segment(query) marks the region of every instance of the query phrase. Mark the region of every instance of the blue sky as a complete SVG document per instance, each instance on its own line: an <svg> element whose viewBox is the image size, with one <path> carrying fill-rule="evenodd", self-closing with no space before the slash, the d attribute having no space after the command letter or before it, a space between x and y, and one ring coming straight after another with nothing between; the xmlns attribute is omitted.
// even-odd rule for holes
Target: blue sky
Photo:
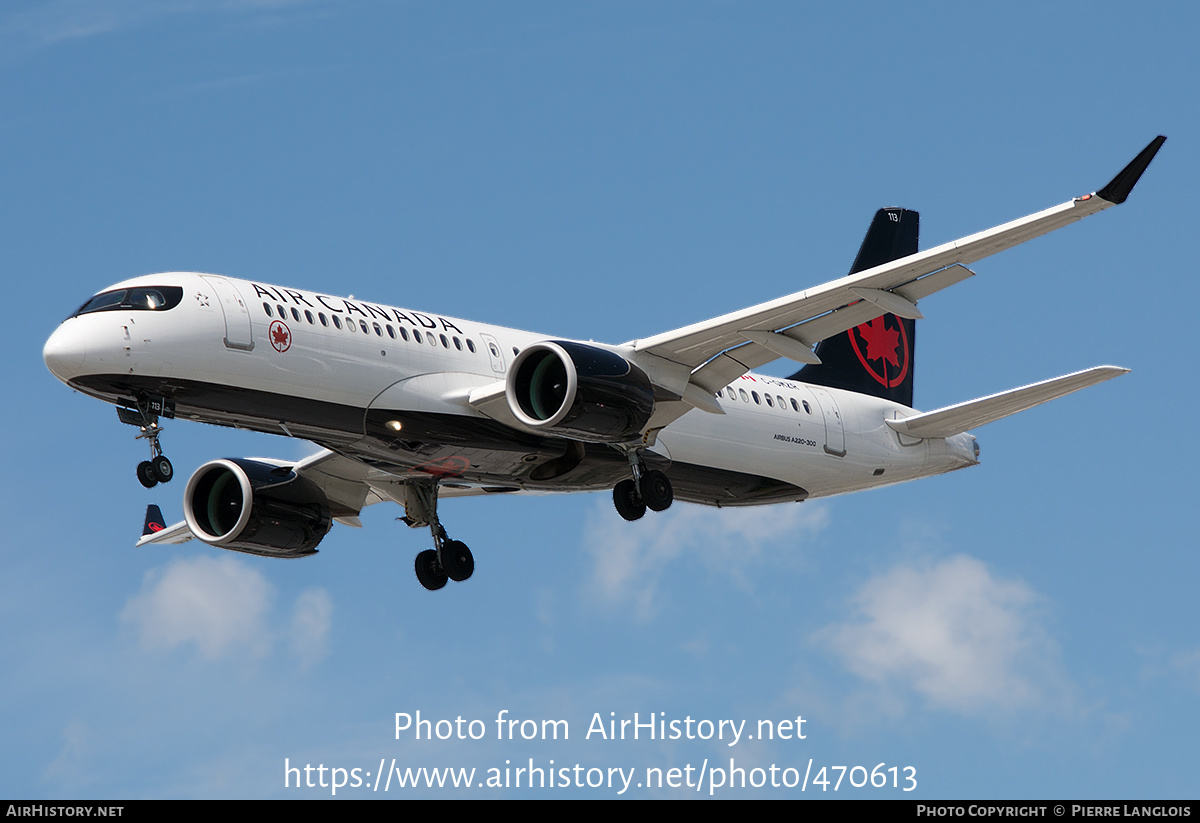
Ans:
<svg viewBox="0 0 1200 823"><path fill-rule="evenodd" d="M1194 257L1198 63L1196 10L1183 3L931 4L668 3L90 2L7 3L0 12L0 226L10 331L0 553L0 796L60 798L330 796L330 789L284 789L284 762L376 772L381 760L406 767L564 766L679 769L692 765L914 767L917 790L839 788L849 797L1195 797L1200 641L1195 613L1194 429ZM1127 204L973 266L980 276L923 302L915 403L928 409L1105 362L1132 368L1131 375L979 430L983 464L968 471L851 497L729 512L685 506L627 525L603 494L449 501L442 516L476 553L476 577L432 595L417 586L411 560L429 536L398 523L395 507L368 509L362 530L336 527L314 558L284 563L198 545L134 550L146 502L178 516L182 481L146 492L133 475L145 448L104 404L71 392L44 369L40 347L57 324L92 293L123 278L166 269L216 272L573 337L617 342L664 331L843 275L876 207L918 208L927 247L1096 190L1159 132L1170 138ZM805 740L585 740L592 717L805 720ZM169 423L163 442L180 475L222 456L303 457L308 444L195 424ZM485 740L396 740L396 712L486 722ZM506 709L512 719L567 719L570 741L497 741L494 718ZM615 796L609 789L470 789L467 796ZM800 791L766 786L717 796L799 796ZM632 788L627 797L694 796L695 790ZM346 788L338 797L398 796Z"/></svg>

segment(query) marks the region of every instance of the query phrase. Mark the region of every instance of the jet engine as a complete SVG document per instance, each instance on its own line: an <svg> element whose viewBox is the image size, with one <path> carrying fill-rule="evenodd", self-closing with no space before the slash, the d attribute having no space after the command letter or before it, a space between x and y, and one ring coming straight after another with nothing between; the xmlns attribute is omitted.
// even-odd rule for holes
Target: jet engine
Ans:
<svg viewBox="0 0 1200 823"><path fill-rule="evenodd" d="M598 347L567 341L543 341L527 347L514 360L506 383L506 396L511 411L520 422L531 429L583 441L605 443L617 443L635 439L649 420L654 409L654 388L643 371L617 354Z"/></svg>
<svg viewBox="0 0 1200 823"><path fill-rule="evenodd" d="M297 557L312 554L331 526L329 506L324 492L314 483L298 475L290 466L279 466L247 459L220 459L204 464L192 475L185 490L183 507L187 525L199 539L222 548L270 557Z"/></svg>

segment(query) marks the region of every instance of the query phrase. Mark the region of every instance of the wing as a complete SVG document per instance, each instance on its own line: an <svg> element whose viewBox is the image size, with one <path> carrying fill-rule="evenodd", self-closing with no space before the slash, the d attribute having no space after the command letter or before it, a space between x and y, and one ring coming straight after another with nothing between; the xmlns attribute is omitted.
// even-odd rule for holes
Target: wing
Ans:
<svg viewBox="0 0 1200 823"><path fill-rule="evenodd" d="M357 460L324 449L296 463L263 458L252 458L258 462L289 468L319 486L326 496L332 518L343 525L361 527L359 516L363 508L380 502L391 501L405 506L407 477L383 472ZM195 537L185 520L164 528L156 506L150 506L157 516L152 518L148 508L147 523L136 546L154 544L175 544L185 542ZM484 495L494 493L519 491L517 487L477 486L455 479L439 484L438 496L442 498ZM428 478L427 474L414 472L412 477ZM155 527L150 526L151 519L156 520Z"/></svg>
<svg viewBox="0 0 1200 823"><path fill-rule="evenodd" d="M693 407L720 412L711 400L713 394L744 373L782 356L804 363L819 362L811 348L819 341L887 313L914 318L920 317L916 301L973 275L965 265L1049 232L1124 201L1166 138L1159 135L1105 187L1057 206L966 237L781 298L627 344L637 353L655 356L691 369L691 377L680 402L667 404L651 419L650 428L661 427Z"/></svg>

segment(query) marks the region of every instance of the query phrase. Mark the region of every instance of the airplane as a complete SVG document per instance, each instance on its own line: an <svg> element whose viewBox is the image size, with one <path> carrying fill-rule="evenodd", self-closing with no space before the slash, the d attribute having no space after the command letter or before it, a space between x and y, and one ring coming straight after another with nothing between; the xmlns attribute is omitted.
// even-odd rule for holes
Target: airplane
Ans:
<svg viewBox="0 0 1200 823"><path fill-rule="evenodd" d="M925 251L918 251L919 214L899 207L878 210L847 277L672 331L615 345L564 339L355 299L212 274L170 272L133 278L99 291L63 322L44 345L44 361L55 376L78 391L116 405L120 421L137 426L152 455L136 469L145 487L172 480L174 469L159 444L165 418L192 420L310 440L322 450L298 462L256 458L215 459L199 467L185 484L183 521L167 527L157 506L149 507L139 546L197 539L220 548L283 559L313 555L334 522L359 527L362 508L385 500L402 504L407 526L430 529L434 546L417 554L414 565L419 584L432 591L471 578L475 558L464 542L450 538L437 513L440 498L524 492L611 491L618 514L629 522L668 508L675 499L717 507L795 502L892 484L977 465L979 445L969 430L1128 372L1116 366L1100 366L925 413L912 407L917 301L975 274L966 265L1123 202L1166 139L1159 135L1103 188L1042 211ZM787 379L758 374L752 370L783 357L803 366Z"/></svg>

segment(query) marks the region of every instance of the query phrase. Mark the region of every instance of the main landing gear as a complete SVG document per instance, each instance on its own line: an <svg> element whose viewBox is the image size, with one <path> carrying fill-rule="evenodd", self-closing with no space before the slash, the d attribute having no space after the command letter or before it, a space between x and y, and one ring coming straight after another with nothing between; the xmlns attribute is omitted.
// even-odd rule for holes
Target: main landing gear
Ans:
<svg viewBox="0 0 1200 823"><path fill-rule="evenodd" d="M620 481L613 490L614 505L621 517L628 521L634 521L643 517L647 509L658 512L667 509L673 501L673 490L671 482L665 473L659 470L646 470L644 464L636 453L631 452L629 456L633 478Z"/></svg>
<svg viewBox="0 0 1200 823"><path fill-rule="evenodd" d="M443 588L449 579L459 583L470 578L474 570L473 554L464 542L450 539L437 518L438 488L436 478L427 480L411 481L407 484L405 503L406 515L401 519L411 527L429 526L435 547L421 552L415 557L415 572L418 580L424 588L431 591Z"/></svg>
<svg viewBox="0 0 1200 823"><path fill-rule="evenodd" d="M159 423L156 408L162 408L162 402L154 403L139 399L136 411L121 407L117 409L119 418L122 422L139 427L140 431L136 439L146 439L149 443L151 451L151 459L140 463L137 468L137 476L140 483L146 488L151 488L160 483L169 482L173 477L173 467L171 462L162 452L159 440L162 428Z"/></svg>

